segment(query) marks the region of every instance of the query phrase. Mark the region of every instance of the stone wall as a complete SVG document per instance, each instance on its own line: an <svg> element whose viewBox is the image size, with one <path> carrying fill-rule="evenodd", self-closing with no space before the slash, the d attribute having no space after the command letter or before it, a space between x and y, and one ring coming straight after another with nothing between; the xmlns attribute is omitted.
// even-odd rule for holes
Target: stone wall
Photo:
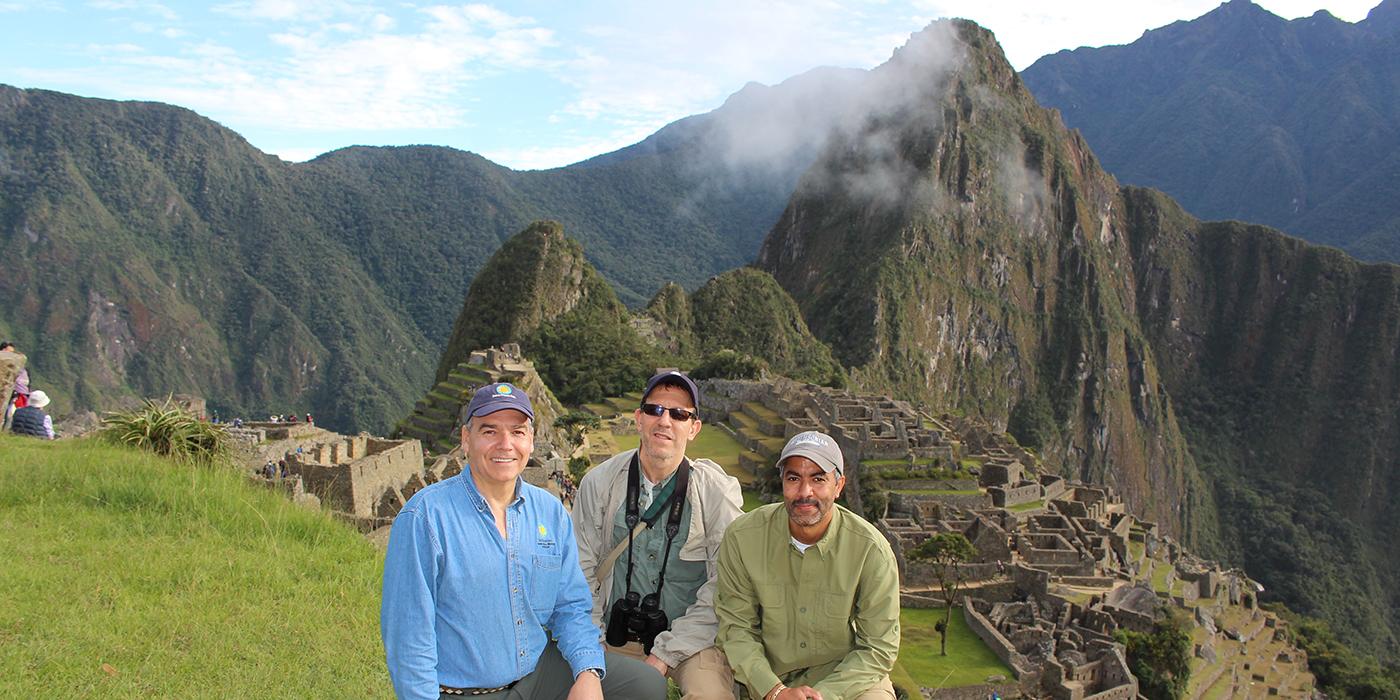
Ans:
<svg viewBox="0 0 1400 700"><path fill-rule="evenodd" d="M1041 485L1032 483L1027 485L1011 487L997 487L989 488L988 492L992 500L992 504L997 507L1011 507L1040 500L1043 492Z"/></svg>
<svg viewBox="0 0 1400 700"><path fill-rule="evenodd" d="M1018 697L1021 691L1020 686L1015 683L989 683L981 685L967 686L953 688L927 689L923 696L930 700L985 700L995 693L1004 698Z"/></svg>
<svg viewBox="0 0 1400 700"><path fill-rule="evenodd" d="M424 468L421 444L416 440L382 440L360 436L354 438L321 445L302 456L302 461L293 456L289 463L290 472L301 476L307 492L317 496L326 506L347 516L362 519L391 517L398 511L394 506L384 507L386 494L392 495L388 502L401 506L414 491L422 486ZM348 463L321 463L339 457L353 459Z"/></svg>
<svg viewBox="0 0 1400 700"><path fill-rule="evenodd" d="M1011 668L1018 678L1030 671L1030 663L1023 655L1017 652L1012 644L981 614L975 610L969 598L964 598L962 607L966 624L1001 661Z"/></svg>

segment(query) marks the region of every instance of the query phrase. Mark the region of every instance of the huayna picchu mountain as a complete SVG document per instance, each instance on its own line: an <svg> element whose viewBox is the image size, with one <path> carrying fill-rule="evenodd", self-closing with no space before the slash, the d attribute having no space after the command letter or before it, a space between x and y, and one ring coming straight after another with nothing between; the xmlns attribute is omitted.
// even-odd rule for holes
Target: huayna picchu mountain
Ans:
<svg viewBox="0 0 1400 700"><path fill-rule="evenodd" d="M758 261L794 296L813 332L832 346L857 386L991 418L1079 478L1113 485L1138 513L1155 519L1200 549L1241 565L1268 587L1264 595L1325 618L1361 647L1393 658L1398 627L1393 604L1400 595L1400 493L1400 379L1394 350L1400 342L1400 267L1365 264L1262 227L1198 222L1160 192L1121 187L1103 169L1083 139L1035 101L988 32L966 21L934 23L870 76L900 87L858 127L837 136L802 179L787 209L762 246Z"/></svg>

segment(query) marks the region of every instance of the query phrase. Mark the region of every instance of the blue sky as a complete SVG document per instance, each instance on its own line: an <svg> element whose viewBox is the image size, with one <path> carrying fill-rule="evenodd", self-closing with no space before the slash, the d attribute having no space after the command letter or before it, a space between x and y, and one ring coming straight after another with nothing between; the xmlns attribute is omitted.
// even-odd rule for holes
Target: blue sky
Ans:
<svg viewBox="0 0 1400 700"><path fill-rule="evenodd" d="M968 17L993 30L1017 69L1057 49L1131 42L1147 29L1198 16L1219 4L1211 0L1082 0L1051 3L1025 0L935 0L638 2L626 0L556 2L444 3L278 0L231 0L197 4L146 0L0 1L0 83L108 98L154 100L188 107L239 132L256 147L294 161L347 145L437 144L469 150L514 168L556 167L634 143L674 119L713 109L749 81L771 84L823 64L867 69L884 61L912 33L940 16ZM1311 15L1318 0L1268 0L1258 3L1285 18ZM1377 1L1334 0L1325 8L1344 20L1359 21Z"/></svg>

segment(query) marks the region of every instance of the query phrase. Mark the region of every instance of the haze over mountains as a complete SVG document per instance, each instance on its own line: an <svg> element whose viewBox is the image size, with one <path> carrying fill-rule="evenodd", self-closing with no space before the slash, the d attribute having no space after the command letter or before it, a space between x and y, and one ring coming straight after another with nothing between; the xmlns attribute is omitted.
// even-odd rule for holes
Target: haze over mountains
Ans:
<svg viewBox="0 0 1400 700"><path fill-rule="evenodd" d="M438 148L349 148L297 166L261 154L232 132L182 109L0 88L0 236L15 272L0 278L0 331L34 352L34 383L93 407L123 395L180 390L204 394L229 411L311 409L334 427L384 430L431 384L438 359L475 273L503 240L536 218L558 218L597 270L634 306L674 279L688 286L754 259L793 299L814 336L828 343L856 386L1003 421L1053 465L1115 486L1133 506L1208 553L1242 565L1289 605L1326 617L1362 647L1394 657L1400 587L1400 520L1394 519L1400 448L1400 267L1365 264L1259 226L1200 222L1160 192L1118 185L1085 140L1034 99L987 31L966 22L942 22L915 36L890 62L868 73L817 72L773 88L749 87L715 113L676 123L635 147L559 170L518 174L466 153ZM746 273L688 301L695 307L719 307L772 286ZM785 141L763 135L805 120L818 129ZM769 298L768 309L789 309L788 299Z"/></svg>
<svg viewBox="0 0 1400 700"><path fill-rule="evenodd" d="M1041 104L1061 110L1067 125L1080 130L1108 170L1124 182L1158 188L1178 199L1193 214L1210 219L1235 219L1271 225L1314 242L1338 247L1361 259L1400 261L1400 201L1393 195L1400 186L1400 2L1385 0L1361 22L1347 23L1322 10L1309 17L1287 21L1246 0L1233 0L1202 16L1150 31L1130 45L1078 49L1045 56L1023 71L1022 77Z"/></svg>

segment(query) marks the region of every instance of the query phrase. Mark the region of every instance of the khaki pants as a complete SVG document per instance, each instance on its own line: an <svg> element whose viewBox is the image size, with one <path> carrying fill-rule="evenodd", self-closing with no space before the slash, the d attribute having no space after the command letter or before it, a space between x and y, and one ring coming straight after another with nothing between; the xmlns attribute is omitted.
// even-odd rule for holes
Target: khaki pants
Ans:
<svg viewBox="0 0 1400 700"><path fill-rule="evenodd" d="M683 700L734 700L734 678L725 656L718 648L712 646L698 652L670 670L670 676L680 688ZM632 642L622 647L605 647L611 652L640 660L647 658L640 643Z"/></svg>

